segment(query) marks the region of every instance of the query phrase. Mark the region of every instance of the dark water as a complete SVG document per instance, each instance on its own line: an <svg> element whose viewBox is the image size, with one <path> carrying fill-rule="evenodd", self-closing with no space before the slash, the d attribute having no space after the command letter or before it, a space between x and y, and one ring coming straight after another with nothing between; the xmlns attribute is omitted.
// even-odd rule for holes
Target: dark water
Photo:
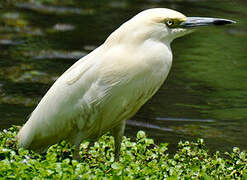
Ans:
<svg viewBox="0 0 247 180"><path fill-rule="evenodd" d="M12 2L6 3L0 2L0 129L6 128L12 125L19 125L23 124L38 102L55 80L59 76L79 58L87 54L101 44L109 34L121 24L142 10L154 7L165 7L175 9L189 16L206 16L227 18L237 20L238 24L222 27L211 27L203 28L192 34L174 41L172 47L174 54L174 61L172 69L166 82L159 91L128 123L125 135L134 136L139 129L145 130L149 137L155 138L157 142L169 142L172 150L179 140L194 140L200 137L204 139L212 151L217 150L226 151L237 145L243 149L247 149L247 45L247 2L239 0L216 1L196 0L152 0L140 1L136 0L120 1L78 1L39 0L40 3Z"/></svg>

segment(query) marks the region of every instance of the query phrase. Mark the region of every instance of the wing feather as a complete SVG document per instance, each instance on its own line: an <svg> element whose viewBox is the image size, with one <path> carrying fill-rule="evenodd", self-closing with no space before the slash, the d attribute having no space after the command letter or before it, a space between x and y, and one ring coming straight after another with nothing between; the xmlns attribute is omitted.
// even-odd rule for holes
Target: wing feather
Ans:
<svg viewBox="0 0 247 180"><path fill-rule="evenodd" d="M94 81L97 74L92 74L93 70L89 70L94 68L97 63L97 56L94 55L97 51L83 58L78 61L62 75L61 75L48 91L39 103L31 115L27 122L19 132L17 137L19 141L19 147L35 149L43 149L50 145L55 143L62 139L66 138L68 134L75 126L76 122L76 118L82 109L78 104L78 100L82 99L82 98L86 91L90 88ZM88 103L84 102L84 106L89 106Z"/></svg>

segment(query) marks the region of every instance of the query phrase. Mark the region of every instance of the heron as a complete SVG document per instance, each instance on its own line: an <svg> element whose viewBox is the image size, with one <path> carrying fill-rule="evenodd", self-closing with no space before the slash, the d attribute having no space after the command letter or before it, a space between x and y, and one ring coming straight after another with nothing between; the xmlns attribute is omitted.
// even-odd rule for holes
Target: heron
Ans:
<svg viewBox="0 0 247 180"><path fill-rule="evenodd" d="M79 150L82 140L87 140L92 143L105 133L110 131L114 137L115 145L114 157L117 162L119 158L122 137L124 133L125 125L126 120L133 116L157 91L166 79L172 64L172 51L170 45L174 39L185 35L193 31L195 27L213 25L222 25L235 23L235 21L218 18L196 17L188 17L177 11L165 8L153 8L142 11L123 24L112 33L108 37L103 44L87 55L83 57L76 62L57 79L41 100L17 135L18 147L33 150L39 152L45 151L52 145L62 140L66 140L70 143L75 146L73 157L75 159L80 160Z"/></svg>

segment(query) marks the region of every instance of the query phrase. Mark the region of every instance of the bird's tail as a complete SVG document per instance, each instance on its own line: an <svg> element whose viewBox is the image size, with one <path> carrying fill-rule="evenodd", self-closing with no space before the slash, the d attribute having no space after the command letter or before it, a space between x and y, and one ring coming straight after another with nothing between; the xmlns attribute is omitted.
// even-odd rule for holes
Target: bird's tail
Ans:
<svg viewBox="0 0 247 180"><path fill-rule="evenodd" d="M25 148L25 149L29 147L33 139L34 135L33 130L31 126L30 122L27 122L20 130L18 134L17 133L18 148Z"/></svg>

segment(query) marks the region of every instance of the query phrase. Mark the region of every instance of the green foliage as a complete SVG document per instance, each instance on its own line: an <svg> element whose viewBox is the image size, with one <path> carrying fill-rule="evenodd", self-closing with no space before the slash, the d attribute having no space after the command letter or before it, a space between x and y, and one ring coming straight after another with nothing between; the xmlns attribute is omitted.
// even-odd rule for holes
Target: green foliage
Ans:
<svg viewBox="0 0 247 180"><path fill-rule="evenodd" d="M212 155L208 152L202 139L198 139L197 142L179 142L176 154L172 156L168 154L167 149L168 144L164 143L159 145L155 145L153 140L146 137L145 132L139 130L135 143L128 138L124 137L121 149L121 156L119 162L114 162L113 150L114 144L113 137L107 134L103 136L95 143L93 147L88 147L89 143L84 141L81 145L81 162L72 160L72 153L73 149L64 141L49 148L47 153L41 155L30 151L21 149L17 150L15 137L18 130L17 126L0 132L0 178L15 179L39 179L43 178L47 179L96 179L100 178L111 179L167 179L171 180L176 179L203 179L207 180L214 179L247 179L247 155L246 151L241 152L238 148L233 148L233 152L222 155L218 152Z"/></svg>

